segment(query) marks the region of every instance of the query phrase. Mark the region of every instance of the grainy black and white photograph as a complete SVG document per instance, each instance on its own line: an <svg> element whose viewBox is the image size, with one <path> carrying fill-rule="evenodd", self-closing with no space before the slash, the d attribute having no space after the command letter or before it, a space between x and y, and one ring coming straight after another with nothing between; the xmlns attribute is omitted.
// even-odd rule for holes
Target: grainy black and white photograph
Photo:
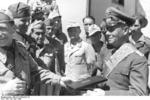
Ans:
<svg viewBox="0 0 150 100"><path fill-rule="evenodd" d="M150 69L150 0L1 0L0 3L0 100L20 100L24 98L30 99L33 96L45 96L50 99L53 96L94 96L150 96L150 77L149 73Z"/></svg>

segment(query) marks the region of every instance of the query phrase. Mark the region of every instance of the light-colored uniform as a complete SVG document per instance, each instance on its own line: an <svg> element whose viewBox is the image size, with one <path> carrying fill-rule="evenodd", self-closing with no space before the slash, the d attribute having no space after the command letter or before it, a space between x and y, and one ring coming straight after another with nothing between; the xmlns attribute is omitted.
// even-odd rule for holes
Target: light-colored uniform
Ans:
<svg viewBox="0 0 150 100"><path fill-rule="evenodd" d="M91 73L90 72L92 68L91 67L92 65L95 61L95 52L92 46L89 44L83 41L82 41L78 43L74 46L69 43L71 42L68 42L66 43L64 48L65 50L65 65L66 63L65 75L74 81L78 81L80 80L91 76Z"/></svg>

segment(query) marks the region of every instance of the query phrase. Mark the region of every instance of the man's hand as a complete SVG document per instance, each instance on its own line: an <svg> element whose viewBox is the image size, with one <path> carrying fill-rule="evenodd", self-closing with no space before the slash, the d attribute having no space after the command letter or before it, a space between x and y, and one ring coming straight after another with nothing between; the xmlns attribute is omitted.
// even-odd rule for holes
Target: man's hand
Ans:
<svg viewBox="0 0 150 100"><path fill-rule="evenodd" d="M36 20L28 26L28 31L27 29L26 35L30 36L32 32L32 30L36 27L37 27L38 24L42 22L40 21Z"/></svg>
<svg viewBox="0 0 150 100"><path fill-rule="evenodd" d="M67 87L67 83L68 84L72 83L71 79L70 79L66 77L62 77L60 81L60 85L64 87Z"/></svg>
<svg viewBox="0 0 150 100"><path fill-rule="evenodd" d="M2 88L2 94L5 95L23 95L25 93L26 87L26 82L21 80L17 78L16 78L12 80L11 80L5 84Z"/></svg>
<svg viewBox="0 0 150 100"><path fill-rule="evenodd" d="M92 90L94 91L88 90L85 94L84 92L83 96L104 96L105 95L105 91L99 88L97 89Z"/></svg>

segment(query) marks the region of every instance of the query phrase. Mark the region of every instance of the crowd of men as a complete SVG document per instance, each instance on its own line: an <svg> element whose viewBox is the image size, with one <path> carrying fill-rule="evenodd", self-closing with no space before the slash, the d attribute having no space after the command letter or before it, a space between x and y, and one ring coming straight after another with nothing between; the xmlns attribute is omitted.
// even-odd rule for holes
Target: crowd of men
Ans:
<svg viewBox="0 0 150 100"><path fill-rule="evenodd" d="M132 17L129 16L118 9L110 6L105 12L105 17L101 23L100 26L96 25L95 18L88 16L82 19L86 35L86 42L80 37L81 31L80 25L75 22L71 22L67 27L67 33L70 39L68 41L66 35L62 31L61 17L58 10L55 0L53 2L49 2L46 0L41 0L41 4L37 4L28 5L20 2L10 5L6 11L1 11L0 14L0 95L6 96L35 95L46 95L50 96L55 95L81 95L86 96L95 95L99 96L108 95L149 95L149 84L148 80L149 76L149 55L150 47L147 42L146 39L141 30L143 28L148 24L147 20L144 16L140 15ZM93 84L83 91L72 90L68 85L94 76L101 76L107 78L107 81L101 83Z"/></svg>

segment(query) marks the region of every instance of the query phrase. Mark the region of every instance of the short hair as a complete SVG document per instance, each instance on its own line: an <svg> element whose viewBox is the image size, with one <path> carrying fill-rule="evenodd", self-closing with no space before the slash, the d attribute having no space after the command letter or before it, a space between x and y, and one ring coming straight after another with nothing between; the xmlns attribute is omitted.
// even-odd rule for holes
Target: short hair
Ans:
<svg viewBox="0 0 150 100"><path fill-rule="evenodd" d="M147 26L148 22L147 18L143 15L139 14L141 15L134 16L137 21L138 19L140 26L141 24L141 28L143 28Z"/></svg>
<svg viewBox="0 0 150 100"><path fill-rule="evenodd" d="M92 19L94 24L95 24L95 18L92 16L88 16L84 17L82 21L83 21L84 24L84 20L87 18Z"/></svg>

